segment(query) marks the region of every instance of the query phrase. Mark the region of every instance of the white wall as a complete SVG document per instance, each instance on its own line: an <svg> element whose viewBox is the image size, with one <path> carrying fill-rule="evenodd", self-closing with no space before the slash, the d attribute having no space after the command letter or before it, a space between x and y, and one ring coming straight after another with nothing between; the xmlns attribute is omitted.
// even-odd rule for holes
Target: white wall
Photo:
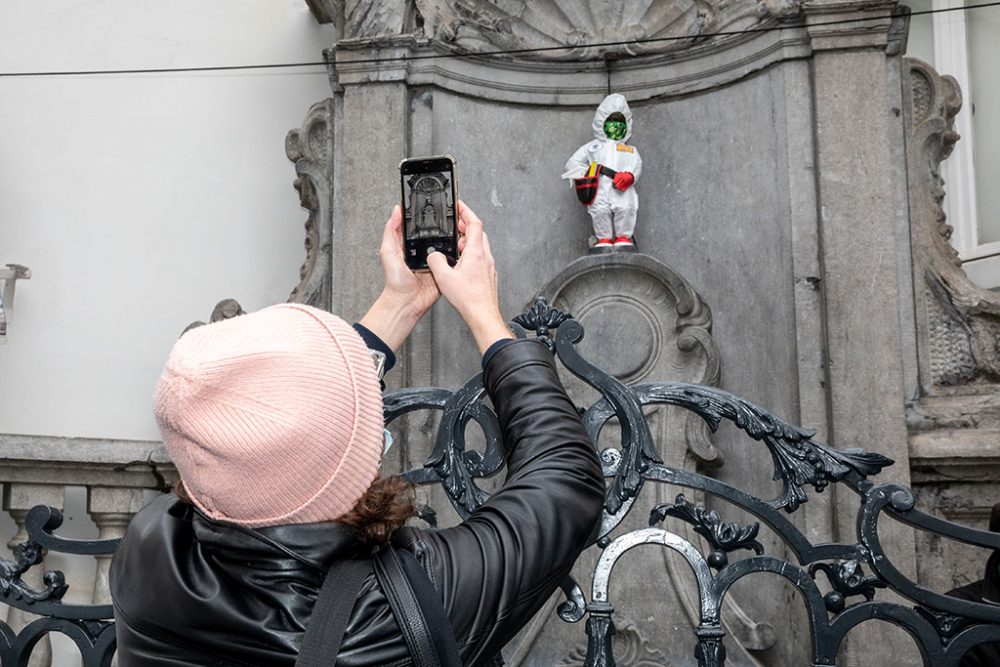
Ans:
<svg viewBox="0 0 1000 667"><path fill-rule="evenodd" d="M331 94L323 67L272 71L0 78L0 262L30 266L32 279L19 283L6 343L0 349L0 433L139 439L159 438L149 410L153 385L174 338L194 319L206 320L218 299L234 297L250 310L287 299L304 256L304 213L293 188L294 168L284 155L284 134L300 124L310 104ZM319 61L333 34L316 24L303 0L51 0L0 2L0 72L174 67Z"/></svg>

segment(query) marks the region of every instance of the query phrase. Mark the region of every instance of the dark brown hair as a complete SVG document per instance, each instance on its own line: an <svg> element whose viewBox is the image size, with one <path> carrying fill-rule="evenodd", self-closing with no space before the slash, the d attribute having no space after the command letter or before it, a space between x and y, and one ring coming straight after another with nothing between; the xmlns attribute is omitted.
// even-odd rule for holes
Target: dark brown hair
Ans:
<svg viewBox="0 0 1000 667"><path fill-rule="evenodd" d="M351 528L360 542L371 545L388 543L393 533L405 524L407 520L416 515L414 485L398 476L394 475L386 478L377 477L350 511L334 520ZM193 504L189 494L179 478L173 486L173 492L182 501Z"/></svg>
<svg viewBox="0 0 1000 667"><path fill-rule="evenodd" d="M337 518L336 522L346 525L354 531L360 542L367 544L386 544L394 532L403 526L407 520L416 515L414 485L396 475L385 478L377 477L351 510Z"/></svg>

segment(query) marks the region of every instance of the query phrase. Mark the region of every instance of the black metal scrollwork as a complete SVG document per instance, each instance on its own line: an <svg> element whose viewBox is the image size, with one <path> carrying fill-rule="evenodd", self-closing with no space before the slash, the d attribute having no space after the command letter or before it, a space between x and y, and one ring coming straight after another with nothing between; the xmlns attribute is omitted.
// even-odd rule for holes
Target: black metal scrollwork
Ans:
<svg viewBox="0 0 1000 667"><path fill-rule="evenodd" d="M22 581L21 577L30 568L41 563L46 550L80 555L111 555L120 544L120 540L70 540L53 534L63 523L63 515L58 509L46 506L36 506L29 511L24 523L29 538L15 549L16 561L0 559L0 602L43 616L15 634L6 623L0 622L0 654L4 664L26 665L37 640L49 632L57 632L67 637L77 645L84 667L108 667L115 649L115 632L111 605L87 605L67 604L62 601L68 589L63 573L58 571L46 571L43 576L44 590L36 590Z"/></svg>
<svg viewBox="0 0 1000 667"><path fill-rule="evenodd" d="M571 315L549 306L543 297L537 297L531 306L524 312L513 319L514 322L527 330L535 333L538 341L546 345L551 352L555 353L555 344L550 335L552 329L556 329L564 322L572 317Z"/></svg>
<svg viewBox="0 0 1000 667"><path fill-rule="evenodd" d="M576 621L588 614L586 667L613 665L613 608L608 602L606 585L618 558L632 547L653 543L681 552L693 568L701 593L701 624L695 630L699 667L723 666L726 654L719 612L723 597L736 580L754 573L770 572L789 579L802 593L811 622L814 664L829 664L846 634L856 624L875 617L902 626L918 639L931 664L956 664L960 652L981 641L1000 640L1000 625L982 605L926 592L893 569L877 541L876 522L883 510L916 527L967 542L1000 548L1000 537L924 516L913 508L911 492L902 487L872 485L867 479L893 464L890 458L860 449L837 449L814 440L814 432L791 424L748 401L713 387L667 382L627 386L580 356L575 346L583 338L583 327L575 319L538 298L514 322L537 336L570 372L600 392L602 398L581 412L584 424L595 443L605 423L616 417L621 430L621 445L600 452L605 473L610 479L598 544L604 551L595 569L595 581L590 603L571 579L562 585L568 599L558 609L563 620ZM415 482L442 483L458 512L465 516L486 498L474 480L494 474L501 464L494 413L481 407L482 385L478 376L453 394L439 389L411 390L387 397L387 421L411 409L428 408L445 411L434 450L423 468L407 473ZM642 410L652 404L675 405L699 415L714 432L725 419L766 447L782 490L776 498L764 501L716 479L662 465ZM682 493L673 504L657 505L650 513L650 525L658 525L669 515L685 521L713 547L706 556L680 537L659 529L636 530L613 539L610 533L631 510L644 482L678 484L713 496L751 513L773 530L799 559L799 565L765 555L758 537L760 522L745 525L722 521L720 513L689 502ZM795 512L808 498L807 488L817 491L840 481L861 496L858 543L813 545L784 515ZM485 455L470 456L464 450L464 427L474 419L488 435ZM889 587L919 603L917 610L877 600L877 589ZM823 596L813 579L818 571L825 572L834 590ZM751 551L751 556L730 563L728 555L741 550ZM846 599L858 595L863 601L847 606ZM875 570L873 575L864 574L863 563Z"/></svg>
<svg viewBox="0 0 1000 667"><path fill-rule="evenodd" d="M852 475L858 480L874 475L893 463L891 459L879 454L857 449L837 450L813 440L814 431L792 425L748 401L716 388L682 383L661 383L636 386L635 390L643 404L662 403L679 406L694 412L703 418L714 433L723 419L729 420L753 439L764 443L771 455L774 466L773 479L782 481L783 492L770 503L775 507L792 513L808 498L803 487L810 485L820 492L831 482L841 481Z"/></svg>
<svg viewBox="0 0 1000 667"><path fill-rule="evenodd" d="M943 639L948 640L952 638L959 632L972 625L974 621L966 617L948 613L931 610L920 606L916 606L915 610L932 624Z"/></svg>
<svg viewBox="0 0 1000 667"><path fill-rule="evenodd" d="M673 504L659 504L650 511L649 525L653 526L663 522L667 516L677 517L694 526L694 531L708 540L714 549L707 559L709 565L719 570L728 563L727 553L740 549L752 550L759 555L764 553L763 546L756 540L759 530L759 522L745 526L734 522L723 522L718 512L695 505L686 499L683 494L678 494Z"/></svg>
<svg viewBox="0 0 1000 667"><path fill-rule="evenodd" d="M828 610L834 613L840 613L845 607L847 597L858 595L863 595L865 599L871 601L874 597L876 588L884 588L888 586L876 577L865 575L859 561L851 559L835 564L820 562L810 564L809 573L814 579L817 571L824 571L835 590L828 593L824 597L824 601Z"/></svg>
<svg viewBox="0 0 1000 667"><path fill-rule="evenodd" d="M61 600L67 589L64 578L60 572L52 571L46 572L42 579L46 586L45 590L39 591L25 584L20 578L29 568L42 562L43 556L43 548L35 542L29 541L18 545L16 551L17 561L0 559L0 594L5 602L9 601L20 601L30 605L37 602Z"/></svg>
<svg viewBox="0 0 1000 667"><path fill-rule="evenodd" d="M1000 641L1000 607L949 597L923 588L896 569L882 548L877 531L879 518L886 513L915 529L1000 551L1000 534L970 529L918 511L909 488L891 484L875 485L867 479L893 463L888 457L858 449L837 449L813 440L813 432L786 422L750 402L713 387L667 382L627 386L581 357L576 348L584 329L573 317L538 299L515 321L544 342L569 371L600 392L602 398L581 412L584 424L595 443L605 423L616 417L621 429L620 447L605 448L600 455L609 482L603 519L595 534L600 550L589 598L570 577L561 586L566 599L557 609L561 619L574 623L587 616L587 667L614 666L614 609L608 597L610 576L619 557L635 547L652 544L678 552L691 567L699 590L699 621L694 630L698 667L721 667L727 660L720 606L732 584L746 576L765 572L785 578L800 591L809 621L813 665L832 664L846 634L858 624L873 619L888 621L906 629L918 642L927 665L956 667L963 654L977 644ZM21 665L39 635L58 630L78 644L86 667L107 666L115 646L110 605L71 605L61 602L67 588L60 572L46 573L44 590L35 590L20 579L24 572L41 561L43 549L80 554L111 554L118 540L80 541L63 539L54 534L63 519L57 510L38 506L26 516L28 539L16 552L16 561L0 560L0 601L47 616L16 635L0 622L0 651ZM482 377L479 373L454 392L438 388L404 389L385 396L385 423L418 409L442 412L432 451L423 466L403 474L417 484L440 484L460 517L471 513L489 497L476 481L496 475L505 462L497 417L484 401ZM767 449L782 490L776 498L765 501L717 479L662 464L642 409L653 404L675 405L699 415L714 431L725 418ZM856 542L812 544L787 517L808 500L808 486L819 492L832 483L843 483L860 496ZM650 510L650 527L613 535L647 483L677 485L737 507L758 519L749 525L722 521L720 513L689 501L683 494ZM684 537L657 526L669 515L689 524L713 547L706 556ZM762 522L782 541L798 562L766 555L757 535ZM466 449L466 429L474 422L484 432L484 450ZM888 588L916 603L912 606L878 600L878 589ZM823 596L814 578L823 571L834 590ZM423 519L436 524L434 511L424 508ZM731 553L750 551L731 560ZM862 599L848 606L850 596Z"/></svg>

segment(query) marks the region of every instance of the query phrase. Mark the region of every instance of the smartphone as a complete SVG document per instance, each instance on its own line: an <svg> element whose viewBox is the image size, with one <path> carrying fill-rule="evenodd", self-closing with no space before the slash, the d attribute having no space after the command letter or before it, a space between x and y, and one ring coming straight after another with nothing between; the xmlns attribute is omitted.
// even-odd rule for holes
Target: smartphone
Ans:
<svg viewBox="0 0 1000 667"><path fill-rule="evenodd" d="M403 213L403 239L406 262L411 270L427 269L427 252L432 249L443 252L452 264L458 260L457 194L455 160L451 155L406 158L399 164L401 196L401 205Z"/></svg>

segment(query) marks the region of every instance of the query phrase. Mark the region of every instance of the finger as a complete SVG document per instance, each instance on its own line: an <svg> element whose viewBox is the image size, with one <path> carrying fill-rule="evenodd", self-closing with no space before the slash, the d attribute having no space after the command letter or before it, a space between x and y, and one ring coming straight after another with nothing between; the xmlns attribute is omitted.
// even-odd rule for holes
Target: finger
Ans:
<svg viewBox="0 0 1000 667"><path fill-rule="evenodd" d="M468 207L463 207L463 212L466 216L465 248L472 250L481 248L482 244L483 228L483 224Z"/></svg>
<svg viewBox="0 0 1000 667"><path fill-rule="evenodd" d="M399 205L395 205L384 229L380 252L385 256L397 256L402 255L402 217L401 210Z"/></svg>
<svg viewBox="0 0 1000 667"><path fill-rule="evenodd" d="M436 282L442 278L447 279L448 272L452 270L448 263L447 259L443 252L435 251L427 255L427 264Z"/></svg>
<svg viewBox="0 0 1000 667"><path fill-rule="evenodd" d="M394 205L388 222L392 225L394 231L398 234L401 234L402 228L402 213L400 204Z"/></svg>
<svg viewBox="0 0 1000 667"><path fill-rule="evenodd" d="M459 218L467 225L471 222L475 222L482 225L482 222L472 209L460 199L459 202Z"/></svg>
<svg viewBox="0 0 1000 667"><path fill-rule="evenodd" d="M459 256L464 252L466 241L467 224L465 219L463 216L465 205L460 199L459 202L459 214L457 223L458 237L457 247Z"/></svg>

